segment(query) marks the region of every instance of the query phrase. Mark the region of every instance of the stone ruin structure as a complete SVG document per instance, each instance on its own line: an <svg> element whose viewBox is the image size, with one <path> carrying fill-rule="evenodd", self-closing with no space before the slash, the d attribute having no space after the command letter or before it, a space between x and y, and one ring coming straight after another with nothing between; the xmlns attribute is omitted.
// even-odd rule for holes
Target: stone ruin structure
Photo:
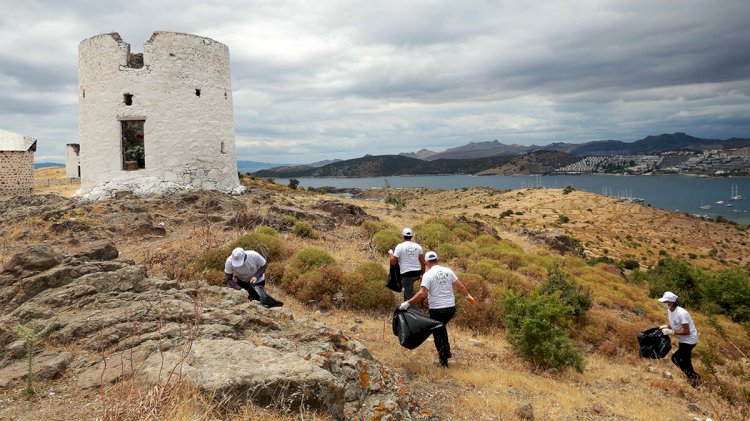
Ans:
<svg viewBox="0 0 750 421"><path fill-rule="evenodd" d="M81 193L93 197L111 194L117 190L128 189L138 194L161 193L191 188L236 193L243 191L238 178L235 145L229 52L227 46L208 38L183 33L155 32L144 44L144 53L131 53L129 44L124 42L117 33L102 34L83 40L79 45L79 101Z"/></svg>
<svg viewBox="0 0 750 421"><path fill-rule="evenodd" d="M0 196L31 195L33 191L34 183L34 153L36 149L37 140L33 138L16 133L0 129Z"/></svg>
<svg viewBox="0 0 750 421"><path fill-rule="evenodd" d="M79 180L81 176L80 155L80 144L66 144L66 176L69 178L79 178Z"/></svg>

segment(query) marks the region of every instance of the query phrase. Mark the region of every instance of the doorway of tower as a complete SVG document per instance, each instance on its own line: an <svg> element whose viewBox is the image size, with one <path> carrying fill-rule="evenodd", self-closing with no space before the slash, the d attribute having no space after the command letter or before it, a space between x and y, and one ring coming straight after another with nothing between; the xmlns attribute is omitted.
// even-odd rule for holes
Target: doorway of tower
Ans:
<svg viewBox="0 0 750 421"><path fill-rule="evenodd" d="M121 127L122 168L126 171L131 171L145 168L145 156L144 133L144 128L145 120L122 120Z"/></svg>

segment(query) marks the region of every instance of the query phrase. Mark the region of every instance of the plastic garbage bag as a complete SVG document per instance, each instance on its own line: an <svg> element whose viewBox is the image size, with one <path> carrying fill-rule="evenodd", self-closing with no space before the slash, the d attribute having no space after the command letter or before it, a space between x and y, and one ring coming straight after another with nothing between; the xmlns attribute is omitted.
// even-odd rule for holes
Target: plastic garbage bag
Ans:
<svg viewBox="0 0 750 421"><path fill-rule="evenodd" d="M640 348L640 356L646 358L659 359L663 358L668 354L672 347L670 339L668 336L664 335L658 327L655 327L638 333L637 336Z"/></svg>
<svg viewBox="0 0 750 421"><path fill-rule="evenodd" d="M393 317L392 326L394 335L398 336L400 344L404 347L410 349L415 349L420 345L431 335L433 330L444 326L441 322L430 318L422 313L418 308L411 306L406 310L395 310Z"/></svg>
<svg viewBox="0 0 750 421"><path fill-rule="evenodd" d="M397 264L390 266L389 276L386 285L388 288L396 292L401 292L403 288L401 280L400 270L400 266Z"/></svg>
<svg viewBox="0 0 750 421"><path fill-rule="evenodd" d="M250 295L250 299L260 301L261 304L266 307L272 307L283 306L283 302L277 300L268 294L262 286L258 285L253 285L248 291Z"/></svg>

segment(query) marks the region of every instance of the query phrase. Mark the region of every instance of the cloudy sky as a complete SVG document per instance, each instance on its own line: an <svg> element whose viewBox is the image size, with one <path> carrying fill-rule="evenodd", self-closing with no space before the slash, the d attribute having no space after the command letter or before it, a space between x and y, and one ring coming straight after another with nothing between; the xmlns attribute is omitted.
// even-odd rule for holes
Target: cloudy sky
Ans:
<svg viewBox="0 0 750 421"><path fill-rule="evenodd" d="M118 32L138 52L154 30L186 32L210 37L229 46L232 63L235 123L239 159L279 163L306 163L319 160L432 149L438 151L476 141L498 140L504 143L545 144L557 141L580 142L605 139L636 140L651 134L682 132L704 138L750 137L750 0L595 0L545 1L523 0L401 1L281 0L209 2L205 1L66 1L0 0L0 127L40 139L36 160L63 162L64 146L78 141L77 96L77 46L81 39L101 33Z"/></svg>

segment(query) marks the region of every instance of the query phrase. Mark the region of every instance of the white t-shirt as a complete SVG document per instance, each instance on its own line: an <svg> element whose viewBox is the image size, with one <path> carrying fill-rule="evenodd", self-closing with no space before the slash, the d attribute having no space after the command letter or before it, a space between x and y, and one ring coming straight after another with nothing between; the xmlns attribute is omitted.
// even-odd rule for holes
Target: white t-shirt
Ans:
<svg viewBox="0 0 750 421"><path fill-rule="evenodd" d="M694 344L698 343L698 334L697 329L690 315L684 308L677 306L674 311L668 311L668 317L670 326L672 330L682 330L682 325L687 323L690 334L688 335L674 335L679 343Z"/></svg>
<svg viewBox="0 0 750 421"><path fill-rule="evenodd" d="M453 291L453 283L459 279L452 270L448 268L439 265L435 265L424 273L422 277L421 287L427 288L428 292L428 301L430 309L438 309L451 307L455 307L455 299Z"/></svg>
<svg viewBox="0 0 750 421"><path fill-rule="evenodd" d="M421 271L421 265L419 260L419 256L424 253L422 247L418 244L407 240L397 245L394 250L394 254L398 259L401 274L413 271Z"/></svg>
<svg viewBox="0 0 750 421"><path fill-rule="evenodd" d="M239 267L233 267L231 263L231 256L226 259L225 266L225 273L230 274L234 273L239 280L246 282L250 280L260 267L266 264L266 260L257 252L250 250L245 250L246 258L243 265ZM265 278L265 274L255 281L258 282L262 282Z"/></svg>

